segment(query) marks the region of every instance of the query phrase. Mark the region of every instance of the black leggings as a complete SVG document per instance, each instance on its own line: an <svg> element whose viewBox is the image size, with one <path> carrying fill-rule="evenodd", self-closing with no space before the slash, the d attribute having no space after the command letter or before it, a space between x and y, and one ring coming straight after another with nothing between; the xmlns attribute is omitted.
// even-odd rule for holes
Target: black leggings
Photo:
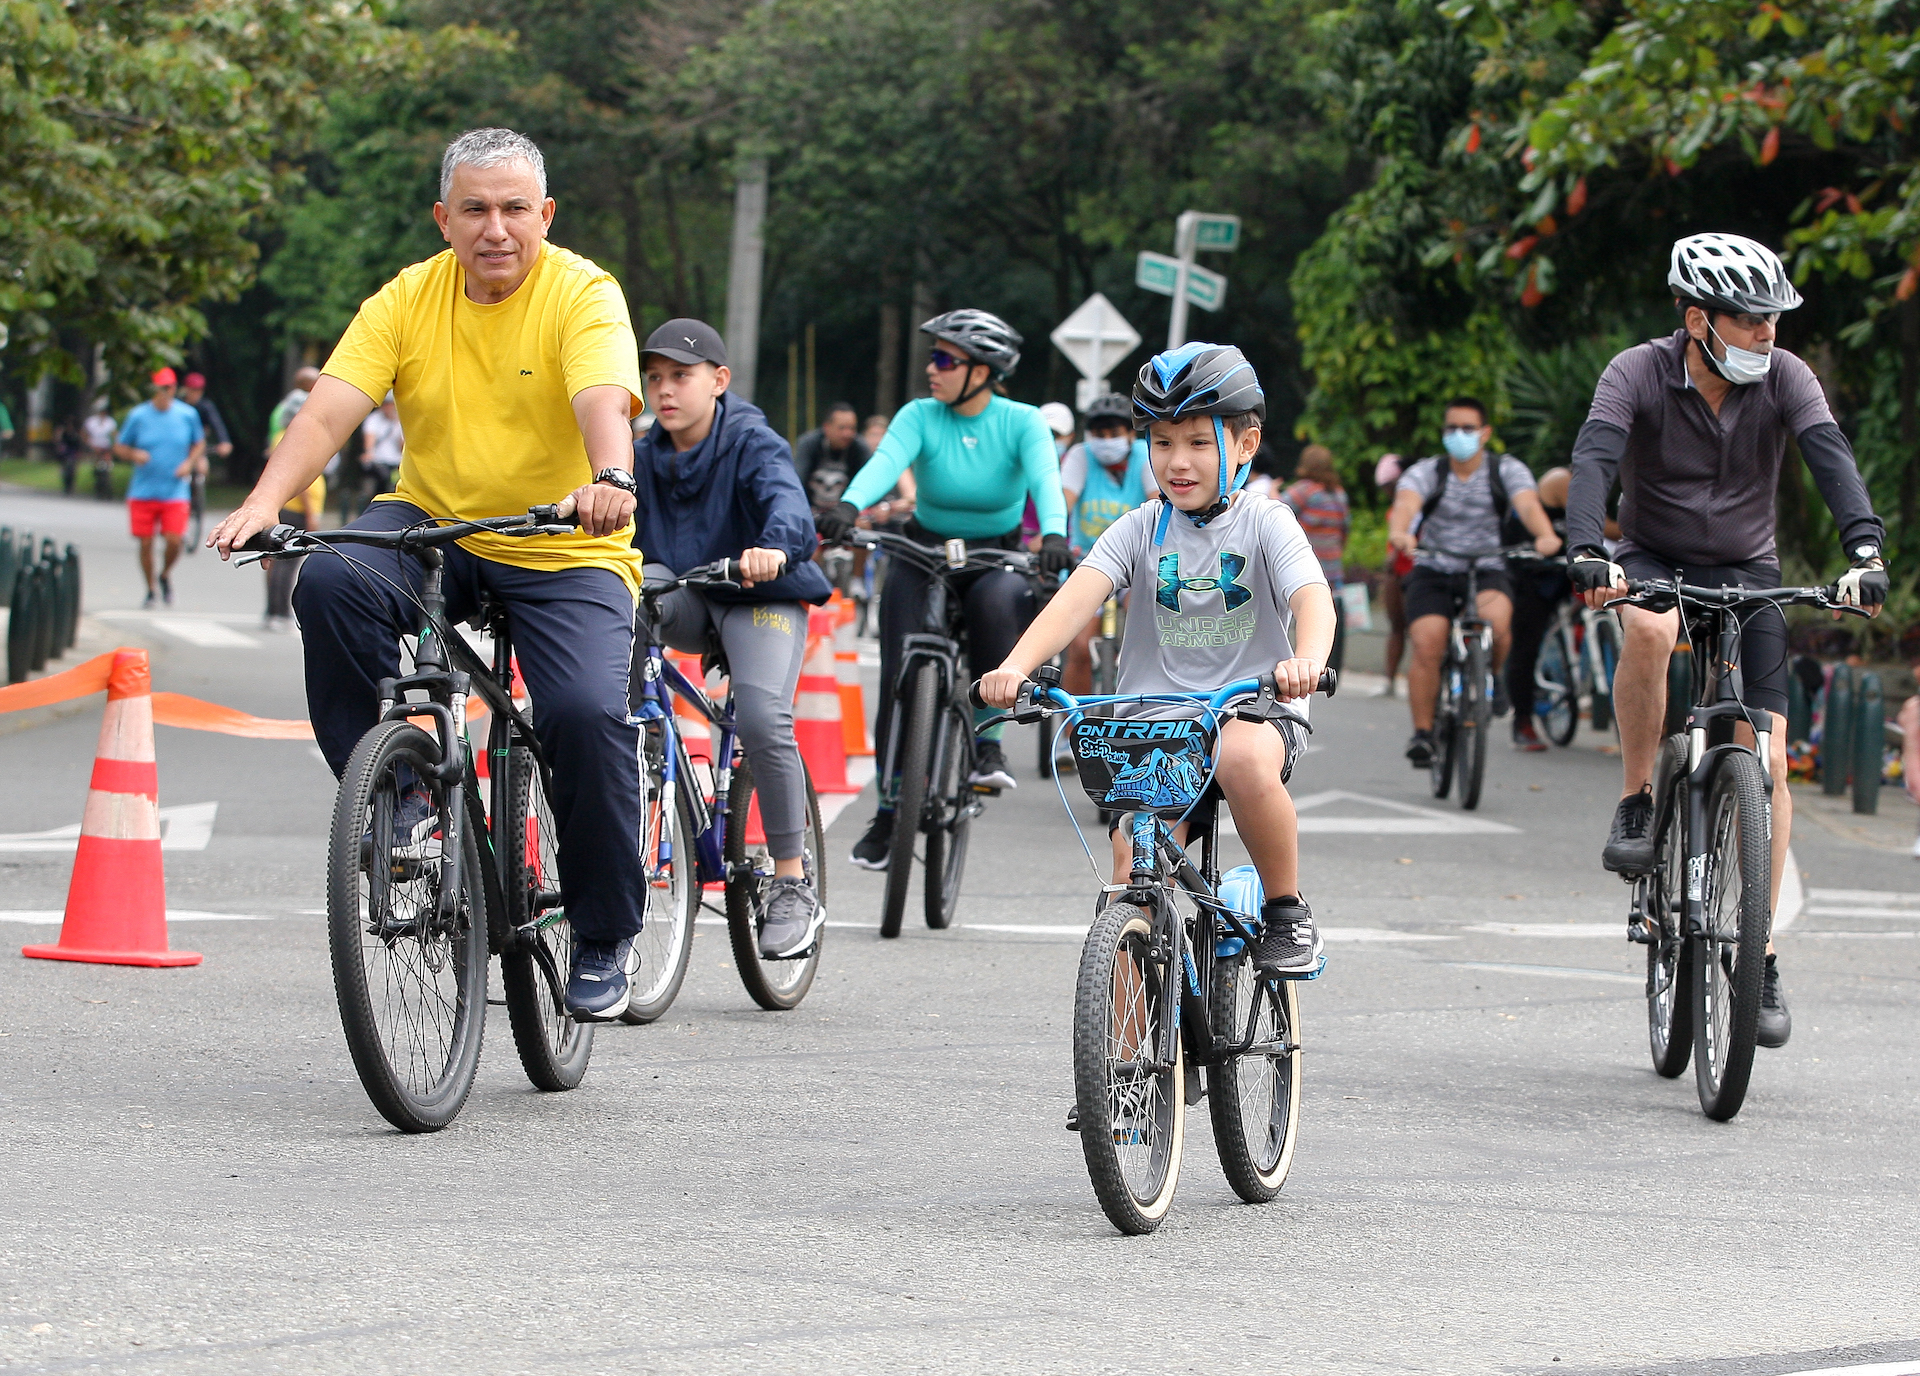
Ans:
<svg viewBox="0 0 1920 1376"><path fill-rule="evenodd" d="M965 630L969 677L975 680L1002 664L1036 613L1029 579L1010 570L984 569L951 576L952 595L958 598ZM882 591L880 615L881 662L879 699L874 736L880 749L885 752L893 709L893 690L899 670L905 637L921 632L925 593L931 576L903 559L889 559ZM946 538L912 525L906 533L918 542L937 548ZM893 763L882 759L883 799L891 806ZM1018 548L1015 536L998 540L968 541L972 547Z"/></svg>

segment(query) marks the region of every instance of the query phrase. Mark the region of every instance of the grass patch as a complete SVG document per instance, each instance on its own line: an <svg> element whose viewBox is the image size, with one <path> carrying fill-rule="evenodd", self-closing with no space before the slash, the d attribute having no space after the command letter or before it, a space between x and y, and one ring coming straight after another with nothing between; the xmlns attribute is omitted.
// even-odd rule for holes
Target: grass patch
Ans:
<svg viewBox="0 0 1920 1376"><path fill-rule="evenodd" d="M58 493L62 491L60 465L53 460L0 459L0 482L8 482L49 493ZM231 509L245 499L248 488L210 482L207 489L207 502L210 509ZM124 500L133 469L131 465L116 463L112 471L114 500ZM93 477L90 465L83 460L76 474L75 497L92 499Z"/></svg>

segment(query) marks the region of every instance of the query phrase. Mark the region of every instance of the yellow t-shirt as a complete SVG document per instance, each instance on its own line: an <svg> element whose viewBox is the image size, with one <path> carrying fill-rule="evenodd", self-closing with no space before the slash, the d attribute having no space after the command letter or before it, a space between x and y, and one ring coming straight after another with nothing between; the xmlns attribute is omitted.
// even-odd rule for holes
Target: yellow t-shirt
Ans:
<svg viewBox="0 0 1920 1376"><path fill-rule="evenodd" d="M478 305L464 294L464 273L450 249L404 270L364 303L322 370L378 401L393 390L405 439L397 490L381 500L407 501L434 516L472 518L517 514L533 505L555 502L593 478L590 463L571 403L577 393L594 385L622 385L630 393L630 415L641 410L637 346L624 296L614 278L583 257L545 242L529 278L503 303ZM459 542L472 553L497 562L533 569L608 567L637 589L642 561L630 525L607 537L474 535Z"/></svg>

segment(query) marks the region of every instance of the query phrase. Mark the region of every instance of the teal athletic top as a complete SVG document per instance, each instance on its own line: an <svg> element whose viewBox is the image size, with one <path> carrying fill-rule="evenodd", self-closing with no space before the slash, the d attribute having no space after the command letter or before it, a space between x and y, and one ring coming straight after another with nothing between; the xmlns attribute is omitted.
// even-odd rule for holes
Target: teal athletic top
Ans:
<svg viewBox="0 0 1920 1376"><path fill-rule="evenodd" d="M981 413L967 418L933 397L913 400L896 413L874 455L862 466L844 494L844 500L861 511L882 499L911 464L916 480L916 519L923 528L944 538L985 539L1007 535L1019 528L1026 498L1031 494L1043 534L1065 534L1066 520L1055 442L1036 408L995 394Z"/></svg>

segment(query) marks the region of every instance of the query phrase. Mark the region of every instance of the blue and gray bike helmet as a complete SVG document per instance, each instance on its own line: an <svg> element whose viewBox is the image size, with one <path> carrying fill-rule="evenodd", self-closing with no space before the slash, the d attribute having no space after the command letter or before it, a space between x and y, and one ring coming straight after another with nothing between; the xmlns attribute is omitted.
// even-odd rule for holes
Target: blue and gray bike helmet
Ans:
<svg viewBox="0 0 1920 1376"><path fill-rule="evenodd" d="M1251 465L1243 466L1229 491L1223 418L1251 412L1262 423L1267 415L1264 394L1252 366L1237 347L1201 342L1191 342L1153 357L1141 368L1132 393L1133 417L1136 429L1146 430L1154 421L1172 421L1203 415L1212 417L1219 461L1219 499L1202 513L1183 513L1201 528L1226 510L1232 494L1247 480ZM1154 544L1162 544L1173 507L1170 501L1163 508Z"/></svg>

